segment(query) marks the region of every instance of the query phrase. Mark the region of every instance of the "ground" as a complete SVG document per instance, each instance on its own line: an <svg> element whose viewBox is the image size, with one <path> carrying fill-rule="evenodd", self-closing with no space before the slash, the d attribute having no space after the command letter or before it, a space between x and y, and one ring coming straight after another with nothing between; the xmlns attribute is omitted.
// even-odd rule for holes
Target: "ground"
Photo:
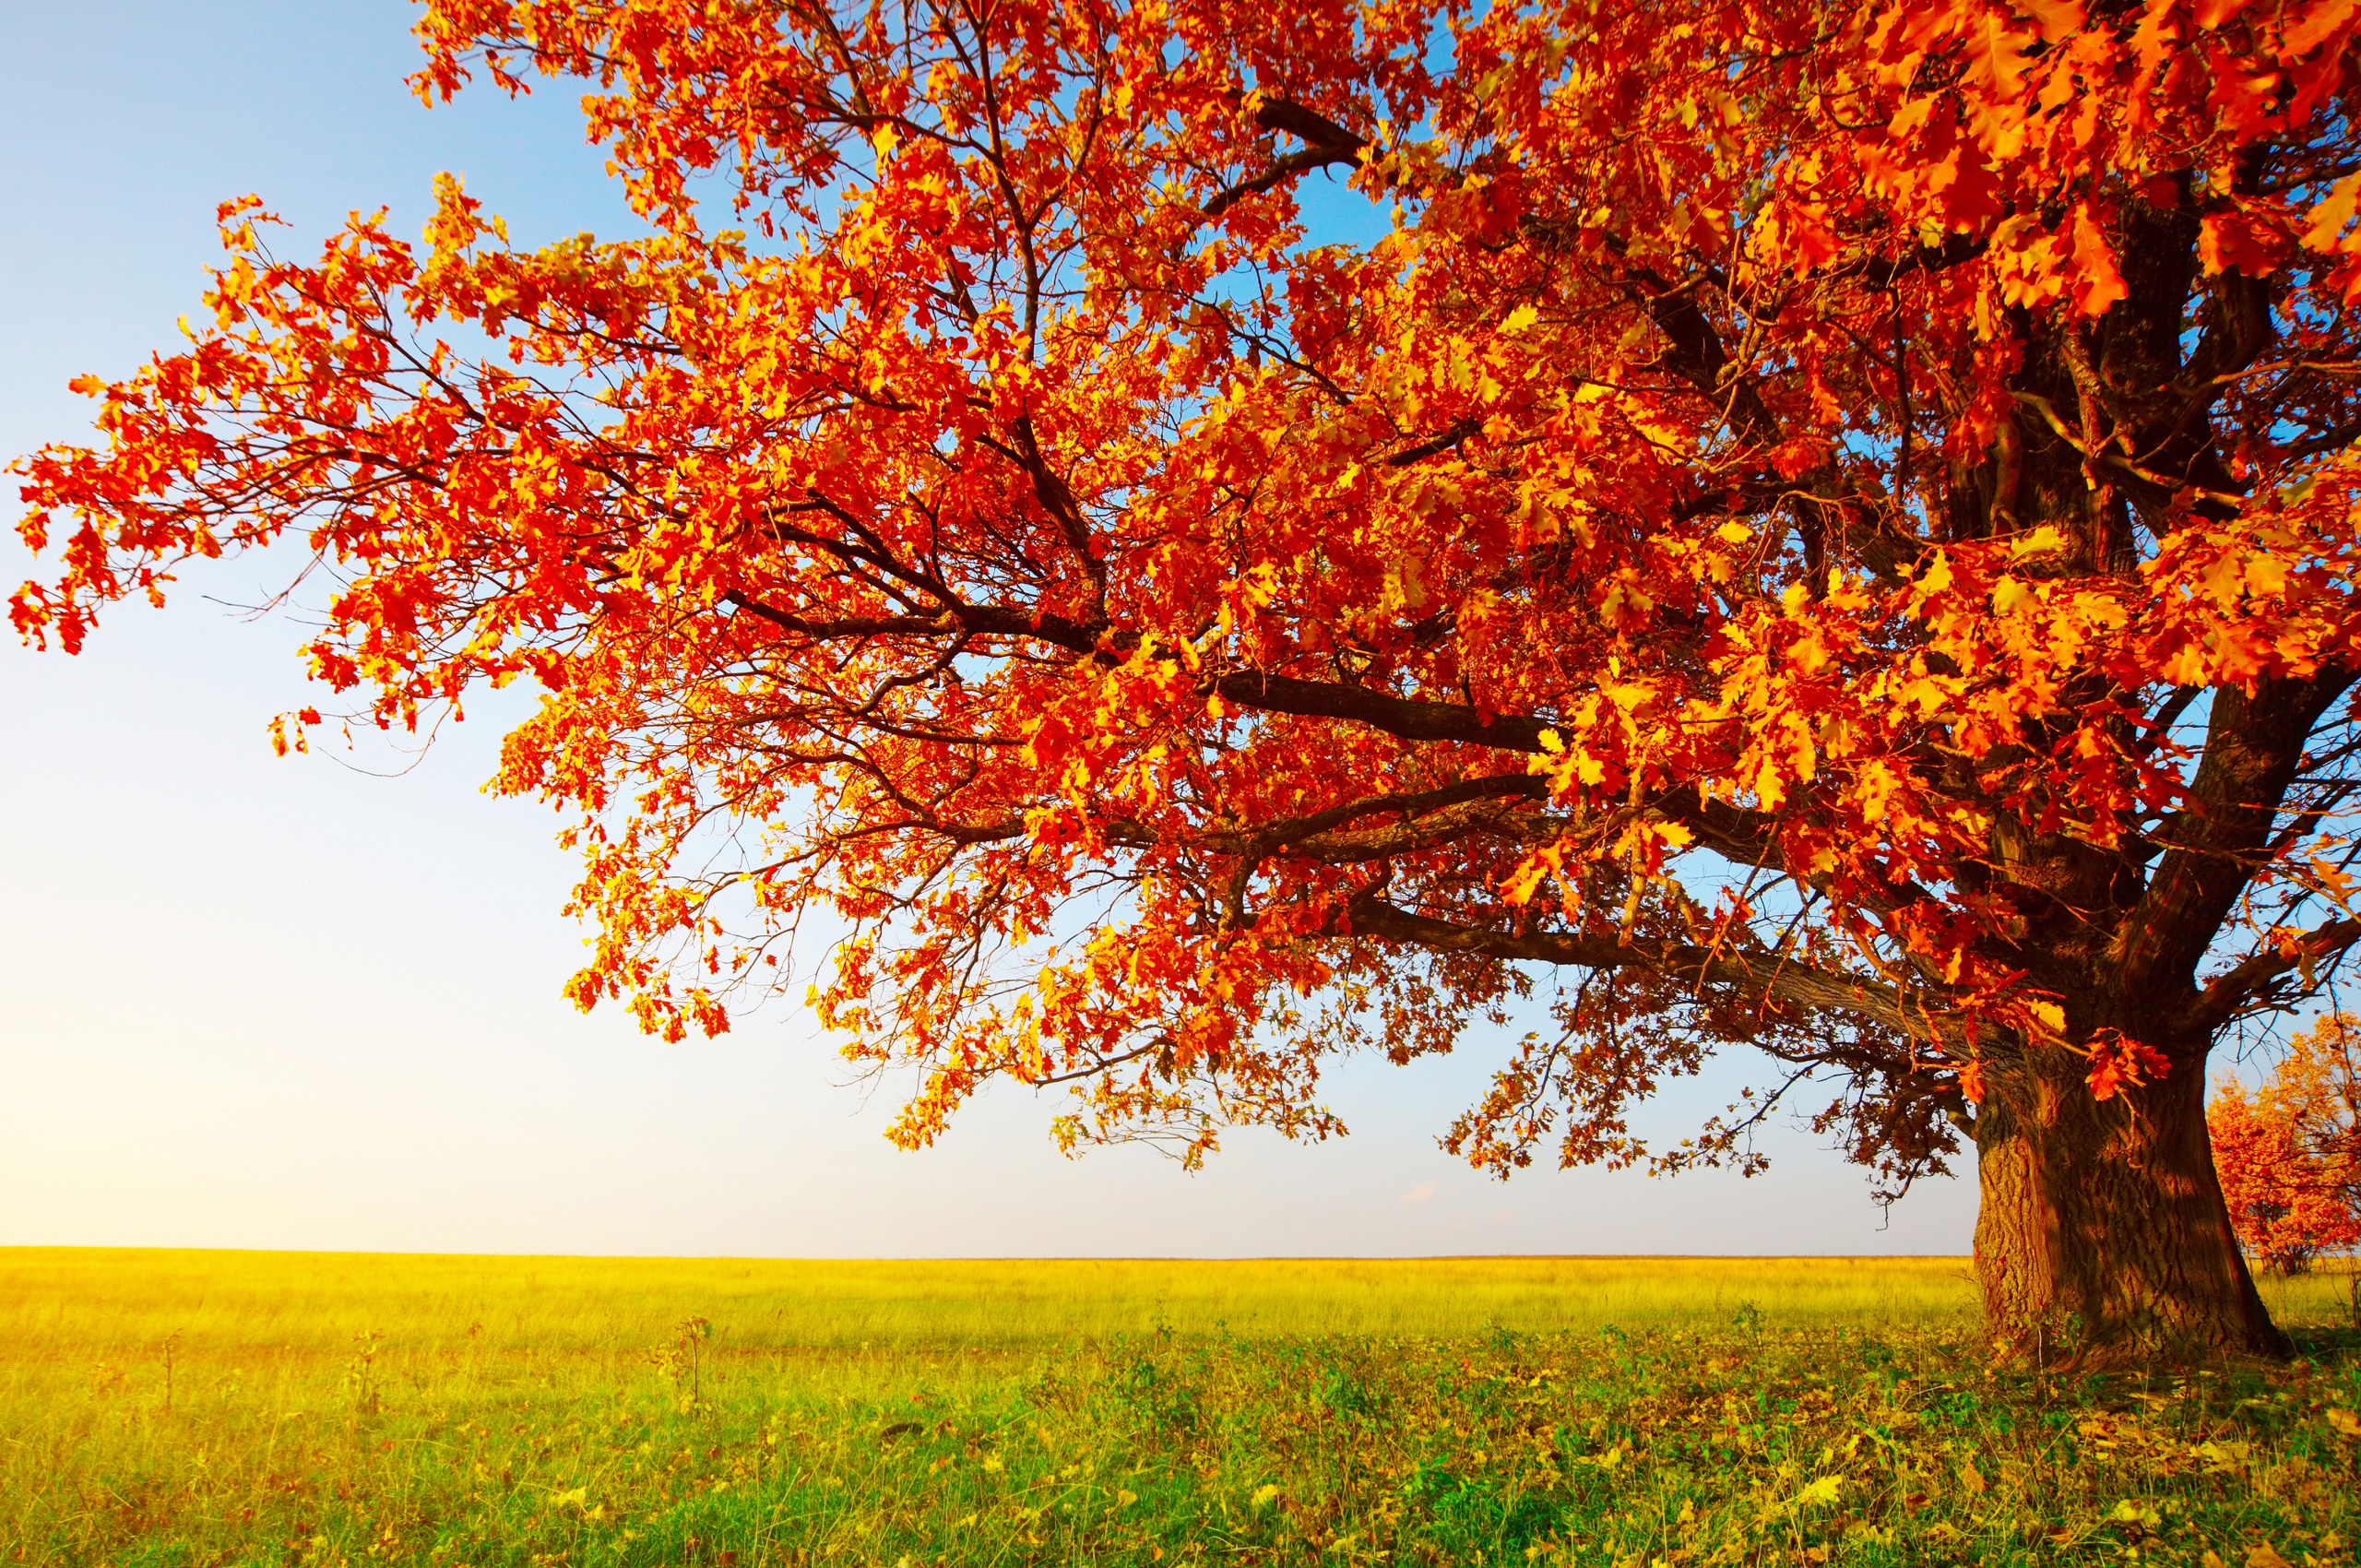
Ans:
<svg viewBox="0 0 2361 1568"><path fill-rule="evenodd" d="M1402 1263L816 1263L405 1257L0 1249L0 1564L580 1565L1167 1563L1591 1563L1660 1568L1730 1563L2102 1562L2346 1564L2361 1529L2361 1336L2346 1273L2265 1285L2303 1351L2294 1363L2143 1376L1996 1370L1977 1338L1964 1260L1451 1260Z"/></svg>

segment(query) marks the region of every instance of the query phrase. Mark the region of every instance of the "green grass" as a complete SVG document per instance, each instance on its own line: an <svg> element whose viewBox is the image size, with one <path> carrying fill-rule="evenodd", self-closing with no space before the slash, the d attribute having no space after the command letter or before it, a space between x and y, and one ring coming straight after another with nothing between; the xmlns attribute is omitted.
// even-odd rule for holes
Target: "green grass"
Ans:
<svg viewBox="0 0 2361 1568"><path fill-rule="evenodd" d="M2267 1285L2308 1352L2296 1364L2151 1379L1996 1373L1978 1346L1963 1260L1521 1259L1339 1262L816 1263L0 1250L0 1563L573 1564L963 1563L1758 1563L2141 1561L2345 1563L2361 1520L2355 1458L2361 1357L2341 1275Z"/></svg>

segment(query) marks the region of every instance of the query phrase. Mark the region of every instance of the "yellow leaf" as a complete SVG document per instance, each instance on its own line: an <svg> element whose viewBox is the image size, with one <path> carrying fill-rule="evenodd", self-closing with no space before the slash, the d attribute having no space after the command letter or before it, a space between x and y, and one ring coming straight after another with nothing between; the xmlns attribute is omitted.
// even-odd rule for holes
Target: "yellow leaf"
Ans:
<svg viewBox="0 0 2361 1568"><path fill-rule="evenodd" d="M2067 542L2065 535L2055 526L2044 525L2012 541L2011 548L2011 557L2020 557L2035 553L2045 553L2062 550Z"/></svg>
<svg viewBox="0 0 2361 1568"><path fill-rule="evenodd" d="M1537 321L1539 313L1536 306L1529 303L1516 306L1502 322L1502 331L1512 334L1518 333L1530 327Z"/></svg>
<svg viewBox="0 0 2361 1568"><path fill-rule="evenodd" d="M1726 542L1735 545L1746 543L1753 537L1752 530L1744 524L1732 519L1723 523L1716 531L1718 537Z"/></svg>
<svg viewBox="0 0 2361 1568"><path fill-rule="evenodd" d="M2066 1018L2061 1006L2054 1003L2045 1002L2036 1002L2029 1005L2029 1010L2035 1019L2052 1033L2062 1033L2066 1024Z"/></svg>
<svg viewBox="0 0 2361 1568"><path fill-rule="evenodd" d="M1253 1506L1258 1508L1269 1506L1278 1498L1280 1489L1275 1484L1264 1484L1252 1494L1252 1501Z"/></svg>
<svg viewBox="0 0 2361 1568"><path fill-rule="evenodd" d="M2361 1417L2357 1417L2353 1410L2342 1408L2331 1408L2325 1413L2328 1423L2335 1431L2345 1437L2361 1437Z"/></svg>
<svg viewBox="0 0 2361 1568"><path fill-rule="evenodd" d="M1972 1494L1980 1495L1986 1491L1988 1484L1971 1461L1961 1465L1959 1474L1962 1483Z"/></svg>
<svg viewBox="0 0 2361 1568"><path fill-rule="evenodd" d="M2266 1540L2251 1549L2246 1558L2247 1568L2292 1568L2291 1564Z"/></svg>
<svg viewBox="0 0 2361 1568"><path fill-rule="evenodd" d="M2244 1443L2224 1444L2214 1440L2208 1440L2195 1446L2191 1452L2204 1466L2208 1473L2220 1473L2244 1467L2248 1456L2248 1446Z"/></svg>
<svg viewBox="0 0 2361 1568"><path fill-rule="evenodd" d="M2332 252L2338 250L2344 229L2355 218L2357 207L2361 207L2361 173L2355 173L2334 183L2327 197L2311 209L2309 225L2302 239L2308 248L2320 252Z"/></svg>
<svg viewBox="0 0 2361 1568"><path fill-rule="evenodd" d="M2033 590L2014 577L2003 576L1996 585L1991 598L1995 613L2005 616L2011 614L2035 598Z"/></svg>
<svg viewBox="0 0 2361 1568"><path fill-rule="evenodd" d="M1797 1498L1797 1507L1833 1503L1838 1500L1845 1483L1843 1477L1836 1475L1825 1475L1815 1479L1805 1486Z"/></svg>

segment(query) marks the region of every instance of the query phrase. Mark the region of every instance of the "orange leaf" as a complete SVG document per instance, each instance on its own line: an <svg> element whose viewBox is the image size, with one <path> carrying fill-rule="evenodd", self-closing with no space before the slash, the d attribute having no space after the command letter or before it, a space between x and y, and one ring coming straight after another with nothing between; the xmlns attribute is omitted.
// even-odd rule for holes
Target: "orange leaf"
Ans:
<svg viewBox="0 0 2361 1568"><path fill-rule="evenodd" d="M2080 273L2071 286L2076 305L2084 315L2102 316L2113 303L2129 296L2129 291L2101 224L2094 220L2087 204L2075 208L2073 226L2073 257Z"/></svg>
<svg viewBox="0 0 2361 1568"><path fill-rule="evenodd" d="M1987 8L1965 34L1965 52L1969 62L1964 82L2001 99L2014 99L2022 93L2026 66L2025 49L2033 41L2033 35L2006 27L1998 8Z"/></svg>

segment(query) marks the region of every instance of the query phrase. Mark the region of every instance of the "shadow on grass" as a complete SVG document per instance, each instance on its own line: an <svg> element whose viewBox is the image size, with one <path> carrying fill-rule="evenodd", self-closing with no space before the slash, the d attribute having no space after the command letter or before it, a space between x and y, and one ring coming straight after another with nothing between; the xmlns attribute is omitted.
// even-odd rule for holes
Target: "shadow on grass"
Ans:
<svg viewBox="0 0 2361 1568"><path fill-rule="evenodd" d="M2286 1330L2299 1358L2325 1363L2345 1361L2361 1358L2361 1327L2303 1324L2288 1326Z"/></svg>

